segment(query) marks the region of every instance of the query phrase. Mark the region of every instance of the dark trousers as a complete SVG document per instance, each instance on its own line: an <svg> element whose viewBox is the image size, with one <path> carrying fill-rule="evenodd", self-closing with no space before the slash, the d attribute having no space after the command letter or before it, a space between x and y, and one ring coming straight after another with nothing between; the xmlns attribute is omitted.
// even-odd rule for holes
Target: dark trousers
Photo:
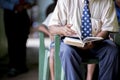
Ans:
<svg viewBox="0 0 120 80"><path fill-rule="evenodd" d="M4 20L5 30L7 38L8 44L8 49L9 61L10 67L19 68L27 67L26 66L26 42L28 37L30 26L30 20L26 10L21 11L23 12L18 13L14 13L14 11L4 10Z"/></svg>
<svg viewBox="0 0 120 80"><path fill-rule="evenodd" d="M98 80L117 80L118 70L118 50L117 46L111 41L109 40L106 40L102 41L96 45L93 49L89 50L83 50L79 48L67 45L62 42L61 41L60 48L60 57L62 66L65 72L65 74L66 80L83 80L82 73L82 68L80 66L82 60L86 58L98 58L99 60L99 71ZM91 57L88 57L89 56Z"/></svg>

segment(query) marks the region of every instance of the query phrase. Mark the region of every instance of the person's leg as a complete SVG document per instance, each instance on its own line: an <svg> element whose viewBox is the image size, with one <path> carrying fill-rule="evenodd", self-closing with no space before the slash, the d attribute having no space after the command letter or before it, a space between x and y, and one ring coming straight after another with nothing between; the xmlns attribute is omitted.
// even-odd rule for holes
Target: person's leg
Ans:
<svg viewBox="0 0 120 80"><path fill-rule="evenodd" d="M118 72L118 51L117 47L112 41L108 40L104 40L104 41L98 44L93 50L93 54L97 56L96 57L100 58L99 59L99 73L98 80L117 80Z"/></svg>
<svg viewBox="0 0 120 80"><path fill-rule="evenodd" d="M8 46L9 62L9 66L10 66L8 71L8 75L13 76L15 76L22 73L27 71L26 64L26 42L28 37L30 25L30 21L28 15L27 17L27 12L24 12L20 14L16 14L13 12L6 10L5 11L5 16L4 14L5 20L5 29L8 41Z"/></svg>
<svg viewBox="0 0 120 80"><path fill-rule="evenodd" d="M49 61L50 73L51 80L54 80L54 48L51 48L50 51Z"/></svg>
<svg viewBox="0 0 120 80"><path fill-rule="evenodd" d="M65 76L66 80L83 80L83 78L82 73L83 75L82 68L80 66L81 62L81 58L79 54L82 53L81 50L82 49L79 49L76 47L71 46L67 45L62 42L61 41L60 48L60 58L63 69L65 73Z"/></svg>
<svg viewBox="0 0 120 80"><path fill-rule="evenodd" d="M51 42L50 46L50 50L49 63L50 72L50 76L51 80L54 80L54 50L55 52L54 48L55 44L54 42Z"/></svg>
<svg viewBox="0 0 120 80"><path fill-rule="evenodd" d="M26 44L27 40L30 30L30 20L26 10L22 11L21 13L17 13L16 16L16 23L14 23L16 26L15 31L16 29L15 33L16 37L15 35L16 40L15 38L16 42L16 46L15 47L17 48L15 48L17 52L16 51L16 56L15 63L16 67L20 72L23 71L25 70L23 69L27 69L26 60Z"/></svg>
<svg viewBox="0 0 120 80"><path fill-rule="evenodd" d="M98 58L100 62L99 63L99 75L98 80L117 80L118 70L118 50L116 46L112 41L108 40L103 40L105 41L102 41L92 49L88 52L90 54ZM84 53L86 52L81 50L81 49L74 47L69 46L65 44L62 42L61 41L60 50L60 57L62 66L65 72L66 80L82 80L82 68L81 70L80 65L82 58L79 56L83 53Z"/></svg>
<svg viewBox="0 0 120 80"><path fill-rule="evenodd" d="M87 73L86 80L92 80L93 78L93 76L95 69L96 64L88 64L87 67Z"/></svg>

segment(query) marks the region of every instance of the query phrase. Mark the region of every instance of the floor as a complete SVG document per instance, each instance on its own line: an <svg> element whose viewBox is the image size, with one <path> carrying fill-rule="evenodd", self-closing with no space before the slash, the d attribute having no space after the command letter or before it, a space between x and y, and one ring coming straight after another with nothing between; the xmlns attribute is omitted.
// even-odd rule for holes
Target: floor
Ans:
<svg viewBox="0 0 120 80"><path fill-rule="evenodd" d="M23 74L13 78L8 78L6 75L6 66L7 68L6 64L3 64L6 62L1 63L0 66L0 80L38 80L38 60L39 46L40 42L39 44L39 39L37 38L35 39L28 39L27 46L27 62L29 70L27 73ZM49 39L44 40L46 41L46 44L45 44L47 48L49 45ZM4 59L3 61L5 61Z"/></svg>
<svg viewBox="0 0 120 80"><path fill-rule="evenodd" d="M3 76L0 80L38 80L38 65L34 65L36 64L32 65L33 67L28 69L30 70L26 73L24 74L22 74L13 78L8 78L5 74L4 77Z"/></svg>

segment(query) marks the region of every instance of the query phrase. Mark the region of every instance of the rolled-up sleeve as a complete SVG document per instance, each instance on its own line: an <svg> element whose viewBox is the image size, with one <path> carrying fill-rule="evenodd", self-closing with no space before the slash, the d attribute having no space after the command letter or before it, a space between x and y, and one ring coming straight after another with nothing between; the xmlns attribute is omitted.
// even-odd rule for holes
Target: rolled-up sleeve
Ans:
<svg viewBox="0 0 120 80"><path fill-rule="evenodd" d="M119 28L118 30L119 26L118 28L118 23L116 13L115 7L113 1L111 0L111 2L107 4L106 5L104 10L102 14L102 31L107 31L114 32L118 32ZM106 8L106 6L107 6L107 7Z"/></svg>

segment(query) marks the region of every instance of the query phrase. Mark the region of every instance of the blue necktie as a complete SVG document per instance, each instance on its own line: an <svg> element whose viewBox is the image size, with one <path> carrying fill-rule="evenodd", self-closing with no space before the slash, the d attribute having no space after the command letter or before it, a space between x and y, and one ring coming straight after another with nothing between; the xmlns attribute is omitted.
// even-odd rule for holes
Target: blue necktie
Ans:
<svg viewBox="0 0 120 80"><path fill-rule="evenodd" d="M87 0L85 0L85 2L82 16L82 21L81 19L82 23L81 24L83 25L81 25L82 39L84 39L85 37L89 37L92 36L92 28L91 21L90 16L91 18L89 7L89 1Z"/></svg>

